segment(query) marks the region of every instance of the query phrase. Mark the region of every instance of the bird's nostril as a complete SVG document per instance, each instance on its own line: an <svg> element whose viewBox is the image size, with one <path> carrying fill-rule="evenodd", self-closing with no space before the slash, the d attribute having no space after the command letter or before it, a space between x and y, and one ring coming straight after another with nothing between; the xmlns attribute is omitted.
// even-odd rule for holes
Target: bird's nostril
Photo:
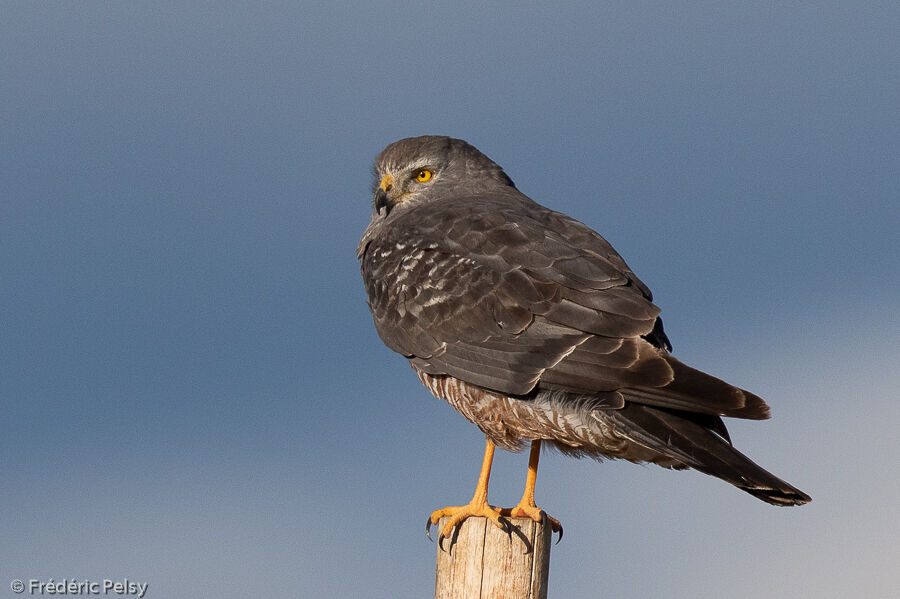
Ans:
<svg viewBox="0 0 900 599"><path fill-rule="evenodd" d="M386 186L385 189L386 192L390 192L392 188L392 185L390 184Z"/></svg>

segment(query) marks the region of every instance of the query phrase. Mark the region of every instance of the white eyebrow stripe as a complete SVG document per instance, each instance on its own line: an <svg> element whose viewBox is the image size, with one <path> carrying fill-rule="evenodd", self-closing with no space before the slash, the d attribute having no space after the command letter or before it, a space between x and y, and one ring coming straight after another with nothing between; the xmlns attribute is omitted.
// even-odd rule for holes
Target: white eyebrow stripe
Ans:
<svg viewBox="0 0 900 599"><path fill-rule="evenodd" d="M421 158L416 161L409 164L409 170L413 170L432 165L433 161L426 158Z"/></svg>

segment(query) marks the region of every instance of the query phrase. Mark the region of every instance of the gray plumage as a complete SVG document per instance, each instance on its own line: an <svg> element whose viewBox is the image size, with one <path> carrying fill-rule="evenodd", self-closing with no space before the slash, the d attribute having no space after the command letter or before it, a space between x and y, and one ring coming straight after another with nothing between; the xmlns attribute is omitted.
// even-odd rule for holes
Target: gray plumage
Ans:
<svg viewBox="0 0 900 599"><path fill-rule="evenodd" d="M445 399L501 447L518 451L527 440L542 439L569 454L656 463L669 468L692 468L720 478L776 506L809 502L810 497L756 465L733 447L721 417L768 419L770 409L760 397L692 368L674 358L651 293L604 238L583 223L539 205L517 190L505 171L468 143L447 137L427 136L401 140L384 149L376 160L375 209L357 251L377 333L389 348L405 356L426 386L437 396Z"/></svg>

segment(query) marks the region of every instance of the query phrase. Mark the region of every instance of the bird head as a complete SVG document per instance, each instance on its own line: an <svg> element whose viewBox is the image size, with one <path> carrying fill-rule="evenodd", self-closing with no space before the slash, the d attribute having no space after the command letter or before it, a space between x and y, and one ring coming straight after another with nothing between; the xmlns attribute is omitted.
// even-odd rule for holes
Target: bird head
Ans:
<svg viewBox="0 0 900 599"><path fill-rule="evenodd" d="M468 195L496 188L497 184L515 187L511 180L500 167L474 147L462 140L440 136L422 136L400 140L386 147L377 157L375 165L375 182L373 186L373 207L376 214L386 216L395 208L411 206L422 202L451 199L462 194Z"/></svg>

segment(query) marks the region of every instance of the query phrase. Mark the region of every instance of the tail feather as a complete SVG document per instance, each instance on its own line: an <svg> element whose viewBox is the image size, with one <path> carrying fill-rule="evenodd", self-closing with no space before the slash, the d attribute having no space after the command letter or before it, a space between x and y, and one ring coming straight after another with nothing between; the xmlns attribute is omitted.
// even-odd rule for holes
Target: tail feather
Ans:
<svg viewBox="0 0 900 599"><path fill-rule="evenodd" d="M623 409L607 414L616 420L617 428L635 442L663 455L677 460L687 466L721 479L770 504L782 506L805 504L811 500L808 495L760 467L733 447L728 438L720 419L716 418L717 423L710 423L707 415L698 419L697 414L630 403Z"/></svg>

